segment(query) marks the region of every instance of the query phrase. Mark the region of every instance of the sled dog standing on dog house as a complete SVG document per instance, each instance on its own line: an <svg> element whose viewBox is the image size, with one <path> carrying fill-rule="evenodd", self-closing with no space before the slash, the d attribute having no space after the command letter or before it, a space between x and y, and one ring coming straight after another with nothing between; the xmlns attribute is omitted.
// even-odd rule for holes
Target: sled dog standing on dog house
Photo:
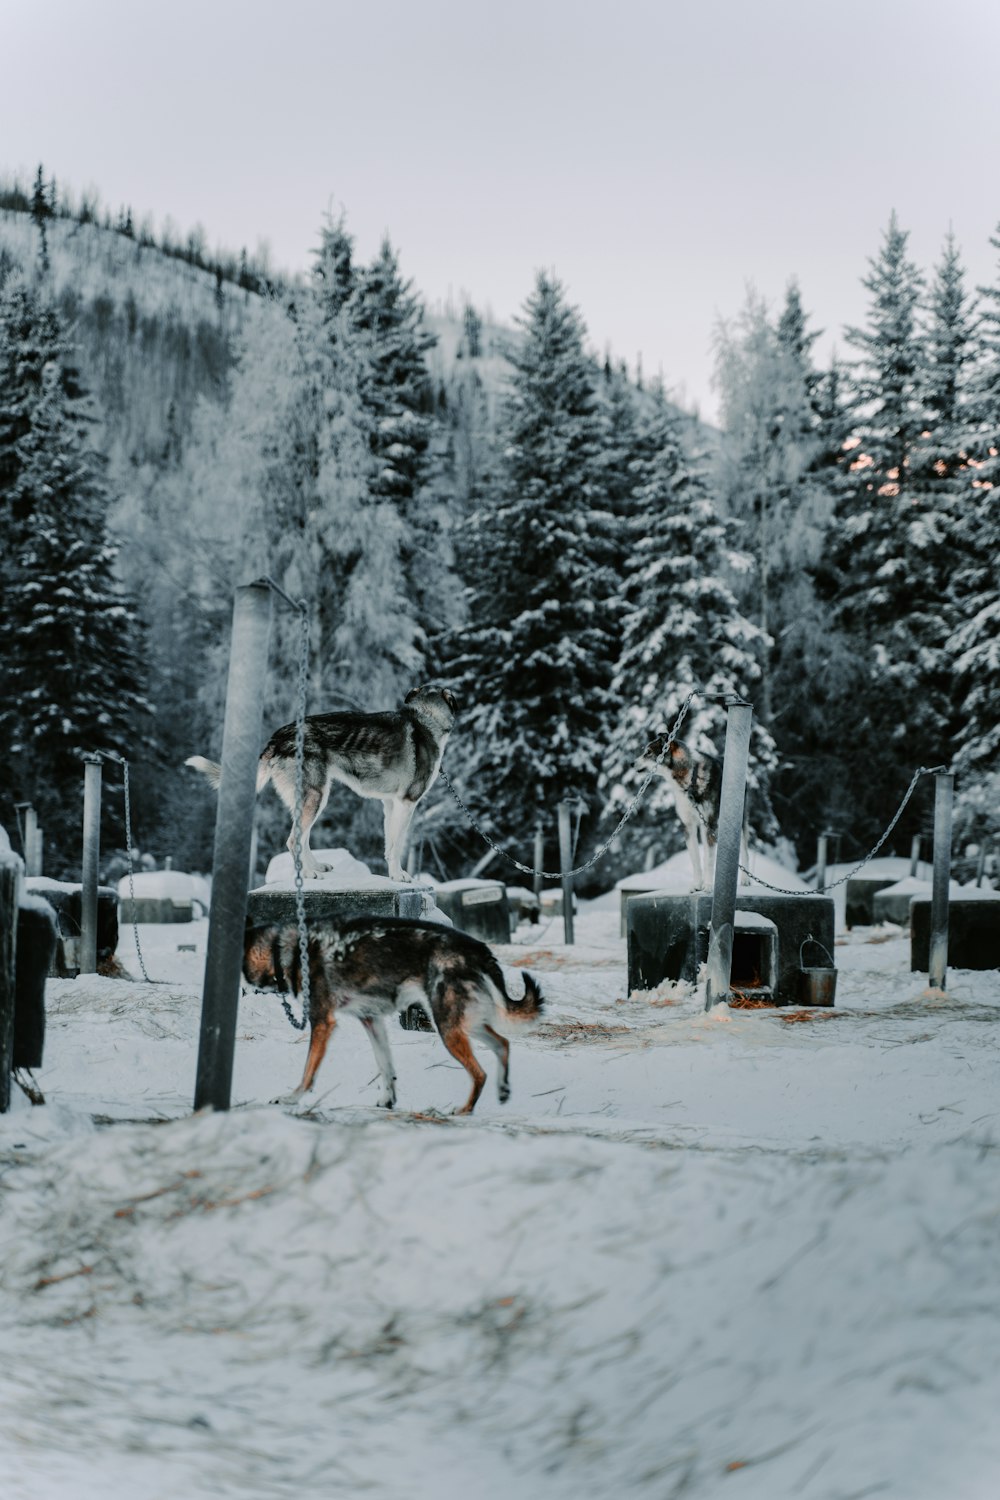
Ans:
<svg viewBox="0 0 1000 1500"><path fill-rule="evenodd" d="M636 763L637 768L654 772L668 781L678 815L683 825L696 888L705 890L713 881L721 795L722 766L715 756L695 751L683 742L664 735L656 738L648 745ZM745 836L741 840L741 857L745 868L750 865ZM702 849L705 856L704 873L701 858ZM745 883L748 878L745 874L741 878Z"/></svg>
<svg viewBox="0 0 1000 1500"><path fill-rule="evenodd" d="M385 856L390 879L405 880L401 859L414 810L436 778L456 712L455 698L448 689L426 686L409 691L400 710L384 712L336 712L305 717L301 835L302 874L314 878L325 871L310 849L310 831L326 806L334 781L339 781L363 797L381 799L384 808ZM295 855L295 723L277 729L259 757L257 792L271 782L294 819L286 847ZM201 756L191 756L185 763L202 773L217 787L221 768Z"/></svg>

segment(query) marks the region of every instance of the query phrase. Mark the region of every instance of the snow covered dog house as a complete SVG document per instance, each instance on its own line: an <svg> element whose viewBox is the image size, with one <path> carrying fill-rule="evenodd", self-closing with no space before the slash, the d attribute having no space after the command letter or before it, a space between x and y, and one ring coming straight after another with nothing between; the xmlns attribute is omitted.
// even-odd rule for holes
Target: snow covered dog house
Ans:
<svg viewBox="0 0 1000 1500"><path fill-rule="evenodd" d="M511 938L511 921L506 887L502 882L469 878L437 884L434 894L437 905L456 927L483 941L506 944Z"/></svg>
<svg viewBox="0 0 1000 1500"><path fill-rule="evenodd" d="M400 883L372 873L366 864L339 848L317 851L316 858L328 867L324 875L304 881L303 891L307 922L337 918L345 920L360 916L426 918L434 916L436 909L432 890L413 883ZM272 859L268 867L264 885L250 891L247 900L247 919L259 925L294 923L296 919L296 897L293 860L291 854L283 853Z"/></svg>
<svg viewBox="0 0 1000 1500"><path fill-rule="evenodd" d="M949 897L948 918L948 962L952 967L974 970L1000 970L1000 892L986 888L958 888L953 886ZM910 900L911 971L928 970L931 930L931 898L917 895Z"/></svg>
<svg viewBox="0 0 1000 1500"><path fill-rule="evenodd" d="M834 946L834 903L832 897L812 894L788 895L741 889L737 894L730 985L747 999L780 1006L804 1002L802 948L809 938L832 954ZM664 892L632 896L626 908L629 991L653 989L665 980L696 982L700 966L707 961L713 900L711 892Z"/></svg>

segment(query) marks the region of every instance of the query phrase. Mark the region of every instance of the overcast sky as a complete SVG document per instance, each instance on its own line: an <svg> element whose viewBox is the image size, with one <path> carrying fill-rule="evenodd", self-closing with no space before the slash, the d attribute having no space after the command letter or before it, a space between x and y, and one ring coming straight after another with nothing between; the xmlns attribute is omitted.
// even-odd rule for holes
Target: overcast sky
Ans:
<svg viewBox="0 0 1000 1500"><path fill-rule="evenodd" d="M343 209L363 260L388 231L407 273L430 304L465 296L507 322L521 309L539 269L554 270L582 314L594 349L663 374L669 388L713 417L712 337L718 318L737 314L749 282L776 304L793 274L821 337L815 353L825 363L846 322L864 318L867 296L859 285L894 207L918 262L932 266L951 225L973 282L996 281L997 254L987 242L1000 217L1000 102L996 85L1000 8L994 0L774 0L453 0L169 0L0 0L0 168L32 174L38 163L77 192L94 186L106 204L188 230L203 225L210 246L237 250L266 241L277 269L305 269L326 211Z"/></svg>

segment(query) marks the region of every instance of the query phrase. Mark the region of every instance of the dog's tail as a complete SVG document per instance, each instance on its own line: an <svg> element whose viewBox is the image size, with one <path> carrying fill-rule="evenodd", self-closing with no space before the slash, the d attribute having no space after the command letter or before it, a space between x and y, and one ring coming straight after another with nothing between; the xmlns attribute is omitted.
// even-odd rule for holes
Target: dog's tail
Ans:
<svg viewBox="0 0 1000 1500"><path fill-rule="evenodd" d="M195 755L186 759L185 765L193 768L205 776L214 788L218 790L221 774L221 767L216 763L212 762L201 756ZM263 756L258 765L256 788L258 794L271 778L271 765Z"/></svg>
<svg viewBox="0 0 1000 1500"><path fill-rule="evenodd" d="M501 976L499 988L505 1012L512 1021L524 1022L537 1020L544 1009L544 998L538 983L532 975L524 971L524 993L522 997L515 998L508 995Z"/></svg>

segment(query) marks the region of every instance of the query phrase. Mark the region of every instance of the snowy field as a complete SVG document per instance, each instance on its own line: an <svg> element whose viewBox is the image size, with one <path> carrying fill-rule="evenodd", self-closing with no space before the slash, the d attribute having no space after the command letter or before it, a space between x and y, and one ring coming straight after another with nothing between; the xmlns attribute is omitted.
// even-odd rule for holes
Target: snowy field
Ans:
<svg viewBox="0 0 1000 1500"><path fill-rule="evenodd" d="M332 1043L311 1105L297 1114L268 1102L299 1080L305 1044L273 999L249 993L241 1004L231 1112L191 1116L206 923L140 928L150 985L96 978L50 982L43 1109L19 1094L0 1127L3 1178L0 1403L0 1474L9 1500L199 1500L203 1497L370 1497L379 1500L566 1500L628 1496L693 1500L988 1500L1000 1493L1000 1027L1000 974L949 971L948 996L929 996L897 929L860 929L837 940L838 1002L834 1012L713 1011L684 989L628 998L616 895L580 908L573 950L555 922L498 951L515 985L517 965L538 974L549 1002L546 1021L532 1035L514 1034L511 1103L498 1105L493 1072L473 1118L446 1115L466 1094L466 1078L435 1037L391 1027L400 1109L376 1111L373 1057L359 1025L345 1019ZM118 956L139 973L127 928Z"/></svg>

